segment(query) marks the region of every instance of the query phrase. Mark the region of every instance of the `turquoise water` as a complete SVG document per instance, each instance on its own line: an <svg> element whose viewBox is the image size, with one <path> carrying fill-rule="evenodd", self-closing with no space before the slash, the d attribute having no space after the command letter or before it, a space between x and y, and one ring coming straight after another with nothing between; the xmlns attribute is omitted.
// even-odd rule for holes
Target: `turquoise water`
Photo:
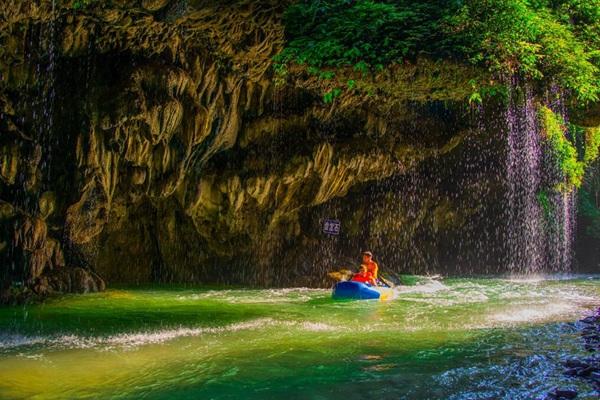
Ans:
<svg viewBox="0 0 600 400"><path fill-rule="evenodd" d="M36 306L0 308L0 398L20 399L99 398L132 399L264 399L273 398L296 399L537 399L559 384L579 389L581 399L595 398L587 382L564 378L560 361L570 356L584 354L573 322L600 304L600 281L587 276L570 279L524 280L512 279L454 279L424 282L416 286L400 288L392 301L332 301L329 290L295 288L270 290L178 288L127 289L55 299Z"/></svg>

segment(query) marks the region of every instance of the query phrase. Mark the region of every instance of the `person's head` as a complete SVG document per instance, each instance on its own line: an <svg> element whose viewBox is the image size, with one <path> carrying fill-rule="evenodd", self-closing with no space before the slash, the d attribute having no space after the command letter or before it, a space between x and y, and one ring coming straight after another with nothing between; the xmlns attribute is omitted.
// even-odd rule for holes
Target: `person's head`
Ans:
<svg viewBox="0 0 600 400"><path fill-rule="evenodd" d="M367 263L371 261L372 261L373 256L371 252L369 251L364 251L362 254L362 259L363 263Z"/></svg>
<svg viewBox="0 0 600 400"><path fill-rule="evenodd" d="M368 270L366 266L367 265L361 265L359 268L359 273L364 275L365 274L366 274Z"/></svg>

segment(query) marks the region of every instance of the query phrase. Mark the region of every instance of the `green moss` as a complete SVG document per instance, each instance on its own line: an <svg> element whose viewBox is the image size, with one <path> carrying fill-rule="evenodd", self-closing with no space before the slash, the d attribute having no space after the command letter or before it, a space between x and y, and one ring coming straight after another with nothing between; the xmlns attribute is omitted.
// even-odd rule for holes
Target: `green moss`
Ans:
<svg viewBox="0 0 600 400"><path fill-rule="evenodd" d="M587 166L591 165L598 157L600 150L600 127L593 128L585 129L585 141L584 162Z"/></svg>
<svg viewBox="0 0 600 400"><path fill-rule="evenodd" d="M78 10L86 8L93 4L93 3L97 1L98 0L74 0L72 4L72 8L75 10Z"/></svg>
<svg viewBox="0 0 600 400"><path fill-rule="evenodd" d="M404 65L395 65L372 75L365 76L351 68L338 68L333 78L329 80L319 79L318 75L301 82L304 88L320 93L324 95L337 89L341 90L336 96L343 96L344 104L350 104L355 100L357 104L364 100L368 99L383 108L397 108L399 103L406 101L424 102L431 101L466 101L472 93L476 91L484 98L488 97L491 91L500 92L502 89L494 83L486 73L480 69L452 62L436 61L425 59L418 59L415 63ZM302 67L294 66L289 74L298 76L302 75Z"/></svg>
<svg viewBox="0 0 600 400"><path fill-rule="evenodd" d="M335 88L325 93L323 97L323 101L327 104L331 103L342 93L342 89L338 88Z"/></svg>
<svg viewBox="0 0 600 400"><path fill-rule="evenodd" d="M553 153L553 157L563 177L563 181L557 184L556 190L565 191L569 191L576 187L581 186L585 170L585 166L583 162L578 160L578 156L576 148L568 139L565 135L566 128L563 119L547 107L542 105L539 110L539 114L542 131L545 140Z"/></svg>
<svg viewBox="0 0 600 400"><path fill-rule="evenodd" d="M547 219L552 215L552 209L549 197L548 192L544 190L541 191L537 193L537 198L538 202L544 213Z"/></svg>

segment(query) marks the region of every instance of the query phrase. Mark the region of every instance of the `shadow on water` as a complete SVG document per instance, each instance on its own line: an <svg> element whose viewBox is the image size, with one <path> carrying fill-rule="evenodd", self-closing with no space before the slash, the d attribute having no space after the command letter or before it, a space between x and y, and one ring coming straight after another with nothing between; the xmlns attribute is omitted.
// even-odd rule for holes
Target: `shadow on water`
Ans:
<svg viewBox="0 0 600 400"><path fill-rule="evenodd" d="M77 298L69 296L40 305L21 307L8 307L0 308L0 333L15 334L55 335L65 333L85 336L105 335L121 332L141 331L195 325L212 326L235 323L273 315L273 308L256 305L231 304L209 299L191 302L160 296L160 291L150 293L146 291L142 297L137 292L111 291L100 294L93 294Z"/></svg>

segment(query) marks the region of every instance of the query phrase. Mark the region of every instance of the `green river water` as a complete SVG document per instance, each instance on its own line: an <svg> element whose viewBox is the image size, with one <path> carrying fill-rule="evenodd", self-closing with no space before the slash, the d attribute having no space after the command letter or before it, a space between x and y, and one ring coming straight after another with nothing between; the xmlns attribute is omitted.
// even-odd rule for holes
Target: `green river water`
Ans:
<svg viewBox="0 0 600 400"><path fill-rule="evenodd" d="M0 308L0 399L74 399L79 398L128 399L538 399L557 385L578 388L581 399L595 398L587 382L564 377L560 360L585 354L573 322L600 304L600 281L595 277L577 277L569 279L449 279L400 288L393 301L333 301L330 290L293 288L268 290L180 288L124 289L92 294L67 296L33 306Z"/></svg>

